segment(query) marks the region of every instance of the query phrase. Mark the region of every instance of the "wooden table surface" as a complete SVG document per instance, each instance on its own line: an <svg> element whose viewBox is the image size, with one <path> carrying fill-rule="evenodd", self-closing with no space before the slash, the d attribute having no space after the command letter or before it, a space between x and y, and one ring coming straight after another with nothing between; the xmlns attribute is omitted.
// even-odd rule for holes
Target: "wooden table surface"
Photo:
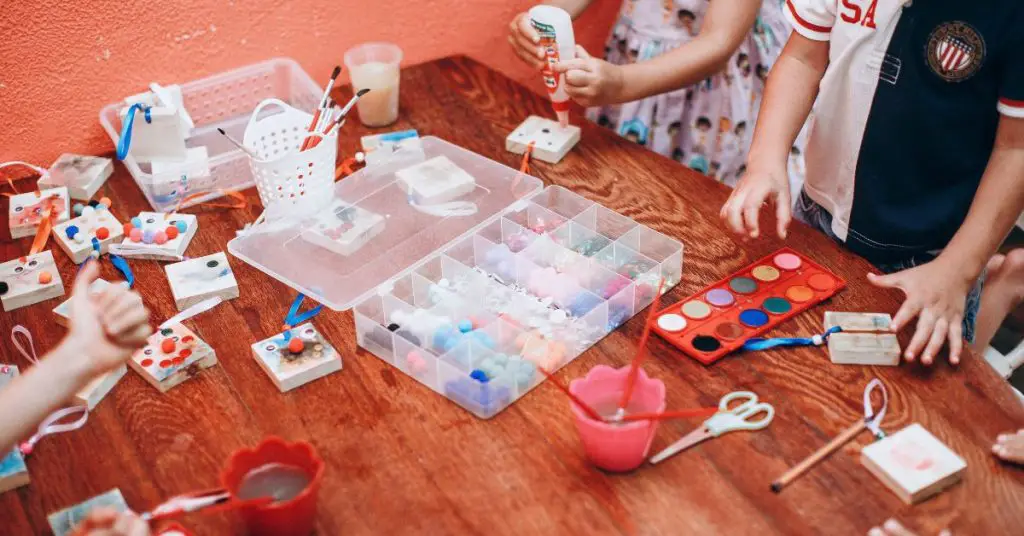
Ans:
<svg viewBox="0 0 1024 536"><path fill-rule="evenodd" d="M957 534L1020 534L1024 523L1024 470L998 463L988 451L996 434L1024 426L1024 408L984 361L971 354L958 366L845 367L832 365L822 349L802 348L734 356L708 367L691 360L657 337L651 337L647 373L666 382L669 408L709 406L731 390L753 390L777 409L775 420L765 431L727 434L659 464L621 475L603 473L584 461L565 398L551 385L544 384L490 421L482 421L356 346L352 313L325 311L313 321L344 356L344 370L286 394L279 393L251 356L249 345L277 332L295 291L232 257L241 295L191 323L218 354L219 365L163 395L132 371L97 408L83 430L42 440L28 462L32 485L0 495L0 534L47 534L46 515L117 486L134 509L142 511L175 494L214 486L228 454L270 435L312 442L327 463L327 474L319 499L318 534L861 534L892 515L929 535L948 525ZM533 163L533 173L547 183L562 185L684 242L683 280L662 302L671 303L784 245L773 237L745 244L726 233L716 217L729 189L575 116L583 140L559 165ZM400 121L389 130L415 128L514 167L520 158L504 151L504 137L529 114L551 115L546 100L477 62L460 56L408 68L402 73ZM867 433L776 496L768 490L771 481L861 416L862 389L875 376L886 382L891 398L884 428L891 432L918 421L968 461L964 481L922 505L906 507L859 463L858 448L871 439ZM900 296L871 287L864 276L872 267L806 226L795 224L787 243L845 278L850 285L835 298L780 326L772 335L801 337L821 331L824 310L896 312ZM192 257L225 250L227 241L260 211L255 188L246 192L255 205L245 210L190 209L199 216L199 231L187 252ZM559 373L564 380L581 376L595 364L627 365L644 322L639 314ZM31 329L41 352L56 345L65 332L53 322L54 300L0 315L0 334L21 323ZM131 261L141 292L157 323L177 312L160 262ZM143 196L120 163L105 189L121 219L147 208ZM242 525L231 514L186 517L184 524L199 534L238 534ZM659 449L700 423L692 420L667 422L660 428L652 448ZM368 131L352 120L342 133L341 154L350 154ZM31 238L3 244L3 260L25 254ZM67 288L76 269L61 251L54 251ZM3 361L26 366L4 342ZM107 261L104 277L119 278Z"/></svg>

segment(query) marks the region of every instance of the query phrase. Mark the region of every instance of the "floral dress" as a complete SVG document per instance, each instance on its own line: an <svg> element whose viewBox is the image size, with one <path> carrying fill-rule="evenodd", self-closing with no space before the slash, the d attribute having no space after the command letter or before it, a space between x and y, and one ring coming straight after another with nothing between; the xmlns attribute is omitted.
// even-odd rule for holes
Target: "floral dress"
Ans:
<svg viewBox="0 0 1024 536"><path fill-rule="evenodd" d="M588 110L588 119L615 130L621 135L731 186L742 176L767 75L789 35L790 29L783 16L783 0L764 0L751 32L730 60L725 70L693 86L619 105L596 107ZM624 0L619 18L605 48L606 61L620 65L649 59L685 44L697 35L711 0ZM790 157L790 182L797 193L803 181L802 133Z"/></svg>

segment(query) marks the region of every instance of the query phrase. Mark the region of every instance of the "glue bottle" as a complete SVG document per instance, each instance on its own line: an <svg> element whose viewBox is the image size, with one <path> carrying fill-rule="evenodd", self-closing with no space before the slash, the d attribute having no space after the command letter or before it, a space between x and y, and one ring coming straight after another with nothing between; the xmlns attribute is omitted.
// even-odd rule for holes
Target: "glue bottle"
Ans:
<svg viewBox="0 0 1024 536"><path fill-rule="evenodd" d="M540 34L540 45L544 50L546 63L542 72L545 85L547 89L560 124L563 128L568 127L569 97L565 90L565 76L554 73L554 67L558 62L575 58L575 43L571 16L564 10L557 7L545 5L539 5L529 9L530 25Z"/></svg>

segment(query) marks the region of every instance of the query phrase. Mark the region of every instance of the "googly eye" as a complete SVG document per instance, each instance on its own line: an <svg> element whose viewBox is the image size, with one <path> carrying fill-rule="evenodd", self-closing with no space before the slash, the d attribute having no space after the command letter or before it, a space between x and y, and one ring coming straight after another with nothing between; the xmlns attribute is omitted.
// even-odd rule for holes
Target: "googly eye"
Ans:
<svg viewBox="0 0 1024 536"><path fill-rule="evenodd" d="M30 267L34 267L38 265L38 261L37 260L33 260L28 263L29 268Z"/></svg>
<svg viewBox="0 0 1024 536"><path fill-rule="evenodd" d="M152 355L153 353L153 349L148 347L144 350L144 354L147 355Z"/></svg>
<svg viewBox="0 0 1024 536"><path fill-rule="evenodd" d="M170 339L176 342L178 342L180 338L180 337L176 335L171 337L170 338Z"/></svg>
<svg viewBox="0 0 1024 536"><path fill-rule="evenodd" d="M206 266L210 268L215 268L220 265L218 260L211 260L206 263Z"/></svg>
<svg viewBox="0 0 1024 536"><path fill-rule="evenodd" d="M170 328L164 328L160 330L160 334L164 336L168 336L172 334L173 334L173 330Z"/></svg>
<svg viewBox="0 0 1024 536"><path fill-rule="evenodd" d="M311 328L307 328L304 332L304 335L308 336L312 336L315 334L315 330Z"/></svg>
<svg viewBox="0 0 1024 536"><path fill-rule="evenodd" d="M273 344L268 344L265 348L267 352L272 352L277 350L277 346Z"/></svg>
<svg viewBox="0 0 1024 536"><path fill-rule="evenodd" d="M14 272L17 274L18 274L24 271L24 267L18 266L14 268Z"/></svg>
<svg viewBox="0 0 1024 536"><path fill-rule="evenodd" d="M24 207L19 206L14 208L15 212L18 213L22 212L24 209Z"/></svg>

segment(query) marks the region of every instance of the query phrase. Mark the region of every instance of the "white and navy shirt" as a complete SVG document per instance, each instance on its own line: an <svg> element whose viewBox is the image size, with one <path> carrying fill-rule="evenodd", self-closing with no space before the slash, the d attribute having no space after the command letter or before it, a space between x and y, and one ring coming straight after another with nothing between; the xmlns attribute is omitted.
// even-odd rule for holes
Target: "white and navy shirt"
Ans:
<svg viewBox="0 0 1024 536"><path fill-rule="evenodd" d="M810 39L830 42L829 65L820 85L807 152L806 194L832 214L832 231L853 250L875 262L887 262L943 248L962 224L991 154L1001 114L1024 119L1024 0L787 0L786 15L797 32Z"/></svg>

